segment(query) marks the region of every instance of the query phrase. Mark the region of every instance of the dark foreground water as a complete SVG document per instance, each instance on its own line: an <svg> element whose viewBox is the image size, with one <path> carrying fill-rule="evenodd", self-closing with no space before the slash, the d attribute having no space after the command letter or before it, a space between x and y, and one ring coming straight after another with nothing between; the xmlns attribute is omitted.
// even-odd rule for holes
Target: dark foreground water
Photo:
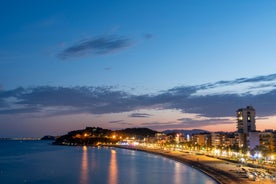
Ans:
<svg viewBox="0 0 276 184"><path fill-rule="evenodd" d="M213 184L217 183L207 176L192 168L175 161L163 157L142 152L129 150L110 148L76 147L56 146L51 145L51 142L45 141L0 141L0 184L19 184L23 183L38 184L89 184L165 184L178 184L182 183L191 184Z"/></svg>

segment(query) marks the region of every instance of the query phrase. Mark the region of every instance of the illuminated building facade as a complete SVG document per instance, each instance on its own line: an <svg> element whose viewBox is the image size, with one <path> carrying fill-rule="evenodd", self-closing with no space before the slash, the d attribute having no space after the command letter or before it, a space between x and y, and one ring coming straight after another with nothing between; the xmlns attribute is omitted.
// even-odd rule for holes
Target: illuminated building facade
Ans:
<svg viewBox="0 0 276 184"><path fill-rule="evenodd" d="M248 133L252 131L256 131L255 118L255 109L251 106L247 106L246 108L242 108L237 110L237 125L238 133L248 134Z"/></svg>
<svg viewBox="0 0 276 184"><path fill-rule="evenodd" d="M244 149L245 150L249 148L249 149L252 149L253 144L252 143L253 138L255 134L250 134L251 139L249 139L249 132L256 132L255 117L256 113L254 108L252 106L248 106L245 108L241 108L236 111L237 115L237 130L239 137L239 147ZM250 147L251 144L251 148Z"/></svg>

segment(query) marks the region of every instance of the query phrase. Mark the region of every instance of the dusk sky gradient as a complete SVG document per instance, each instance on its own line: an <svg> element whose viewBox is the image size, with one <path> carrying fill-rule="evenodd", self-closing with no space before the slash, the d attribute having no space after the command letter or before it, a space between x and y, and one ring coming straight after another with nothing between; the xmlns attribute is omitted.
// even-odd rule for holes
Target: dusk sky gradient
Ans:
<svg viewBox="0 0 276 184"><path fill-rule="evenodd" d="M47 134L60 135L75 129L81 129L87 126L98 126L111 129L118 129L134 127L147 127L155 130L200 128L212 131L236 131L236 110L251 105L256 109L257 118L256 125L258 130L276 129L276 0L254 0L232 1L224 0L140 1L85 1L49 0L45 1L29 0L5 0L0 3L0 137L39 137Z"/></svg>

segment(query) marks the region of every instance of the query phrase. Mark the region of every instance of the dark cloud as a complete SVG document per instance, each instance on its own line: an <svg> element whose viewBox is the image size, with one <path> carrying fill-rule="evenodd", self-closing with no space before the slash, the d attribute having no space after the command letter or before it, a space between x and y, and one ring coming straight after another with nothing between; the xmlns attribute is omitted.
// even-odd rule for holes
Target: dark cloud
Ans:
<svg viewBox="0 0 276 184"><path fill-rule="evenodd" d="M147 39L148 40L153 38L153 35L149 33L147 33L143 35L145 39Z"/></svg>
<svg viewBox="0 0 276 184"><path fill-rule="evenodd" d="M115 123L115 124L125 122L122 120L113 120L115 121L111 121L107 122L112 124Z"/></svg>
<svg viewBox="0 0 276 184"><path fill-rule="evenodd" d="M214 83L210 83L204 84L200 86L198 86L202 89L206 89L218 86L234 85L237 84L250 83L263 82L272 81L276 80L276 74L272 74L270 75L262 76L258 76L251 78L239 78L234 80L228 81L219 81Z"/></svg>
<svg viewBox="0 0 276 184"><path fill-rule="evenodd" d="M187 122L194 120L190 118L180 118L176 120L178 120L179 121L186 122L189 121Z"/></svg>
<svg viewBox="0 0 276 184"><path fill-rule="evenodd" d="M229 119L223 118L222 119L218 118L213 118L200 120L196 119L186 118L181 118L183 119L178 119L179 122L180 120L182 127L183 127L187 128L192 127L196 128L197 127L213 125L222 124L233 124L233 121Z"/></svg>
<svg viewBox="0 0 276 184"><path fill-rule="evenodd" d="M134 125L132 123L122 122L118 124L125 125Z"/></svg>
<svg viewBox="0 0 276 184"><path fill-rule="evenodd" d="M171 125L175 123L169 122L162 122L164 123L158 122L147 122L139 124L143 126L146 125L147 127L150 126L157 126L162 125L166 126L167 125Z"/></svg>
<svg viewBox="0 0 276 184"><path fill-rule="evenodd" d="M115 51L126 48L131 46L131 42L130 39L125 38L116 36L101 36L103 37L99 37L91 39L84 40L67 48L61 52L58 56L59 58L63 59L67 59L73 57L78 57L86 55L101 55L108 54Z"/></svg>
<svg viewBox="0 0 276 184"><path fill-rule="evenodd" d="M109 121L108 123L114 124L127 125L133 125L130 123L128 123L123 120L115 120L113 121Z"/></svg>
<svg viewBox="0 0 276 184"><path fill-rule="evenodd" d="M22 87L17 88L12 90L1 90L0 93L0 99L3 99L11 97L19 97L24 93L26 92L26 89Z"/></svg>
<svg viewBox="0 0 276 184"><path fill-rule="evenodd" d="M256 82L271 81L276 79L276 74L273 74L264 76L259 76L252 78L248 78L236 79L239 80L240 83L249 82Z"/></svg>
<svg viewBox="0 0 276 184"><path fill-rule="evenodd" d="M187 113L194 113L210 119L196 122L187 119L182 121L182 125L196 123L201 124L221 121L225 123L229 121L219 119L216 121L215 117L234 117L237 109L243 107L250 105L254 106L257 112L257 116L262 117L276 115L276 89L273 83L270 86L275 88L265 93L253 95L249 94L242 95L236 94L227 94L225 93L209 95L192 95L203 88L201 86L186 86L176 87L159 93L155 95L135 95L109 87L58 87L44 86L32 88L19 88L12 90L4 90L0 91L0 114L12 114L32 112L48 112L53 115L58 115L74 113L89 113L94 114L115 113L137 111L144 109L175 109ZM249 81L273 80L276 75L270 75L245 80ZM143 113L133 113L129 117L149 117L151 114ZM233 83L241 82L243 80L234 80ZM50 111L46 109L55 109ZM223 85L226 83L219 82ZM206 88L207 84L203 87Z"/></svg>
<svg viewBox="0 0 276 184"><path fill-rule="evenodd" d="M144 113L133 113L129 115L129 117L138 118L147 118L151 116L150 114Z"/></svg>
<svg viewBox="0 0 276 184"><path fill-rule="evenodd" d="M28 113L33 113L41 111L37 108L35 107L24 107L24 108L8 109L0 110L0 114L13 114Z"/></svg>
<svg viewBox="0 0 276 184"><path fill-rule="evenodd" d="M265 94L253 95L250 94L241 96L236 94L221 94L201 96L192 96L186 97L186 95L180 96L171 96L170 100L166 104L166 108L171 109L179 109L184 112L201 114L202 116L211 117L222 117L231 116L235 115L236 110L241 107L245 107L248 105L253 105L257 111L258 116L276 115L276 105L274 102L276 99L276 89ZM178 90L181 95L181 92L186 93L188 89L179 87Z"/></svg>
<svg viewBox="0 0 276 184"><path fill-rule="evenodd" d="M224 118L221 119L217 118L206 119L204 120L200 120L189 118L182 118L177 120L179 121L177 122L166 122L162 123L158 122L150 122L142 123L140 124L149 128L156 129L163 129L180 128L199 128L203 126L217 125L220 124L233 124L235 123L231 120Z"/></svg>
<svg viewBox="0 0 276 184"><path fill-rule="evenodd" d="M147 122L145 123L141 123L141 126L146 127L152 129L163 129L163 130L167 129L180 128L184 128L182 124L181 123L169 122L162 123L158 122ZM191 128L193 127L189 127L187 128Z"/></svg>
<svg viewBox="0 0 276 184"><path fill-rule="evenodd" d="M110 67L105 67L104 70L109 71L113 68Z"/></svg>
<svg viewBox="0 0 276 184"><path fill-rule="evenodd" d="M50 106L64 106L73 107L85 112L96 114L110 113L125 112L135 109L132 103L132 96L124 92L120 91L115 91L109 87L76 87L72 88L56 87L40 87L32 90L32 92L21 96L21 100L20 104L29 104L34 105L38 104L45 107Z"/></svg>

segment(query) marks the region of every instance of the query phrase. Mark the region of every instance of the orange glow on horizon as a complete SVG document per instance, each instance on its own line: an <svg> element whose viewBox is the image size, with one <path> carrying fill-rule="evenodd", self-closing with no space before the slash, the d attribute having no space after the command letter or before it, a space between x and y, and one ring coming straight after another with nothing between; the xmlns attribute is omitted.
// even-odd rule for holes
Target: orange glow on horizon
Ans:
<svg viewBox="0 0 276 184"><path fill-rule="evenodd" d="M267 118L263 119L256 118L256 129L262 131L266 129L271 129L276 130L276 116L268 116L270 117L265 117Z"/></svg>

